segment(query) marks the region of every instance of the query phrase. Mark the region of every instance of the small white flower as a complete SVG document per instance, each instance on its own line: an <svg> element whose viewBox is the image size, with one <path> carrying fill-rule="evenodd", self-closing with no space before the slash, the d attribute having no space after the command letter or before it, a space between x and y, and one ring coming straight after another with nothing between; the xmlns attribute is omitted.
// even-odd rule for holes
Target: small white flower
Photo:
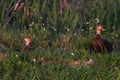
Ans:
<svg viewBox="0 0 120 80"><path fill-rule="evenodd" d="M93 30L93 27L90 27L89 30Z"/></svg>
<svg viewBox="0 0 120 80"><path fill-rule="evenodd" d="M35 36L37 35L33 35L33 38L37 37Z"/></svg>
<svg viewBox="0 0 120 80"><path fill-rule="evenodd" d="M82 32L84 32L84 29L82 29Z"/></svg>
<svg viewBox="0 0 120 80"><path fill-rule="evenodd" d="M67 27L67 31L70 31L69 27L68 29Z"/></svg>
<svg viewBox="0 0 120 80"><path fill-rule="evenodd" d="M58 30L54 27L50 27L55 31Z"/></svg>
<svg viewBox="0 0 120 80"><path fill-rule="evenodd" d="M89 24L89 22L86 22L86 24Z"/></svg>
<svg viewBox="0 0 120 80"><path fill-rule="evenodd" d="M74 53L72 51L71 55L74 56Z"/></svg>
<svg viewBox="0 0 120 80"><path fill-rule="evenodd" d="M16 59L18 57L17 53L16 55Z"/></svg>
<svg viewBox="0 0 120 80"><path fill-rule="evenodd" d="M97 23L99 23L100 22L98 18L96 18L93 20Z"/></svg>
<svg viewBox="0 0 120 80"><path fill-rule="evenodd" d="M36 62L36 59L31 60L34 62Z"/></svg>
<svg viewBox="0 0 120 80"><path fill-rule="evenodd" d="M42 25L44 26L46 24L43 23Z"/></svg>
<svg viewBox="0 0 120 80"><path fill-rule="evenodd" d="M67 29L66 25L64 28Z"/></svg>
<svg viewBox="0 0 120 80"><path fill-rule="evenodd" d="M55 31L58 30L54 28L53 30Z"/></svg>
<svg viewBox="0 0 120 80"><path fill-rule="evenodd" d="M78 35L76 34L78 33L74 33L74 36Z"/></svg>
<svg viewBox="0 0 120 80"><path fill-rule="evenodd" d="M34 22L31 22L33 23L29 24L30 27L34 25Z"/></svg>
<svg viewBox="0 0 120 80"><path fill-rule="evenodd" d="M114 35L117 37L118 37L118 34Z"/></svg>

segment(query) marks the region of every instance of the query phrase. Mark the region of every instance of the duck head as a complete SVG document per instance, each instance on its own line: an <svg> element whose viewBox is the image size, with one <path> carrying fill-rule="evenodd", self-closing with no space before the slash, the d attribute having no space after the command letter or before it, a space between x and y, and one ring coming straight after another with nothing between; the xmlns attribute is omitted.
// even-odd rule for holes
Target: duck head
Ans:
<svg viewBox="0 0 120 80"><path fill-rule="evenodd" d="M96 34L99 35L100 35L103 28L104 27L100 24L98 24L96 30Z"/></svg>
<svg viewBox="0 0 120 80"><path fill-rule="evenodd" d="M25 37L23 41L25 42L25 48L24 46L23 50L28 51L30 50L30 45L31 41L30 37Z"/></svg>
<svg viewBox="0 0 120 80"><path fill-rule="evenodd" d="M31 41L30 37L25 37L24 40L26 46L30 46Z"/></svg>

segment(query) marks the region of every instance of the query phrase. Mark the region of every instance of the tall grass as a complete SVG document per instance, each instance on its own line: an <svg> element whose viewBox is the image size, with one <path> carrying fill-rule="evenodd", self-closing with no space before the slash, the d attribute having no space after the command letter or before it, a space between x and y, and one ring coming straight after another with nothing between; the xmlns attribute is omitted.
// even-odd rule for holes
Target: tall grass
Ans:
<svg viewBox="0 0 120 80"><path fill-rule="evenodd" d="M100 0L102 1L97 0L89 1L79 1L83 4L76 6L76 8L81 9L82 7L83 11L84 12L80 12L80 11L75 9L75 11L74 12L70 12L66 9L65 9L63 14L61 15L63 16L59 16L58 12L59 5L59 1L54 0L52 1L46 1L48 0L43 1L39 1L33 0L35 1L25 1L25 7L26 5L29 9L31 7L34 11L31 10L30 12L31 14L34 13L34 14L33 18L29 24L34 21L36 22L40 21L40 16L44 19L41 21L45 21L47 26L47 27L51 28L53 25L53 27L55 26L58 30L60 26L61 28L62 26L61 30L62 29L65 27L71 28L72 31L76 25L81 22L80 19L84 19L91 24L88 26L94 26L96 23L94 21L95 18L98 18L101 24L102 23L104 25L107 30L111 32L113 27L115 26L116 30L120 27L117 27L120 25L119 22L119 7L120 5L119 0L116 1L112 0L108 1ZM12 0L8 3L7 1L1 1L1 17L0 15L1 20L0 22L3 23L6 14L15 3L15 2L16 1ZM16 26L17 26L18 28L22 26L20 25L25 23L24 21L24 17L22 20L20 17L24 15L16 13L16 15L18 14L19 19L16 16L15 22L14 24L19 21ZM62 22L64 23L67 25L62 25ZM81 16L79 15L80 13L81 15ZM71 23L71 24L69 23L70 21ZM81 24L84 25L86 24ZM12 25L14 26L16 25ZM23 26L25 25L21 25ZM3 7L5 8L2 8Z"/></svg>
<svg viewBox="0 0 120 80"><path fill-rule="evenodd" d="M120 62L119 64L120 58L120 40L119 42L120 36L119 28L120 24L120 20L119 15L120 11L119 6L120 8L120 0L91 0L88 1L84 0L78 0L78 5L71 11L66 8L63 9L63 13L59 15L59 8L60 4L59 0L30 0L32 1L25 0L24 3L25 5L30 11L31 16L28 21L24 19L26 13L23 14L18 11L16 11L15 15L11 21L10 21L5 29L2 28L5 23L5 17L10 8L15 4L16 0L12 0L8 2L7 0L1 0L0 5L0 11L1 9L0 16L0 58L0 79L3 80L19 80L17 79L24 80L49 80L47 79L54 80L115 80L120 79ZM107 38L114 46L114 51L110 54L95 54L89 51L89 44L92 38L95 34L95 28L97 24L97 20L102 23L107 32L103 33L102 37ZM27 52L25 51L18 51L25 45L20 41L26 36L30 36L32 40L31 46L35 49L32 51ZM86 65L87 57L94 59L94 65L90 66L91 65ZM59 41L60 36L71 37L66 43ZM81 60L81 65L71 65L71 61ZM25 26L29 26L29 30L26 30ZM5 55L1 55L2 54L7 54Z"/></svg>

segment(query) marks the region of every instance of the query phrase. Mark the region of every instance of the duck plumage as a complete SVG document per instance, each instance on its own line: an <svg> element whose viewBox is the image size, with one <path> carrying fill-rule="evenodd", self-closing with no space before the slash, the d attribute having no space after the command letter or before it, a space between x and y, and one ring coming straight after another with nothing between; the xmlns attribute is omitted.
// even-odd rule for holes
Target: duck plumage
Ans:
<svg viewBox="0 0 120 80"><path fill-rule="evenodd" d="M95 51L95 53L104 52L112 52L113 50L112 44L105 39L102 39L101 36L102 25L99 24L97 27L96 31L96 35L93 39L90 45L91 50Z"/></svg>

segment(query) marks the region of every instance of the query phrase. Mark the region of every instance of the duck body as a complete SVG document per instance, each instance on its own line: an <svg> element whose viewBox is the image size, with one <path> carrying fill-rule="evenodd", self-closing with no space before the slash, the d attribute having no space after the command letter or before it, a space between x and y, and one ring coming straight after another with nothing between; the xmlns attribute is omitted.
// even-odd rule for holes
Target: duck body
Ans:
<svg viewBox="0 0 120 80"><path fill-rule="evenodd" d="M101 39L100 35L96 35L95 38L94 37L90 45L91 49L92 50L96 52L94 53L105 52L109 52L109 53L113 51L113 47L112 47L111 43L104 39Z"/></svg>
<svg viewBox="0 0 120 80"><path fill-rule="evenodd" d="M30 51L32 49L28 46L26 46L22 49L25 51Z"/></svg>
<svg viewBox="0 0 120 80"><path fill-rule="evenodd" d="M102 25L99 24L96 29L96 35L93 39L90 45L90 49L94 51L96 53L98 53L103 52L101 53L108 52L109 53L113 51L113 48L111 43L104 39L101 39L101 37Z"/></svg>

